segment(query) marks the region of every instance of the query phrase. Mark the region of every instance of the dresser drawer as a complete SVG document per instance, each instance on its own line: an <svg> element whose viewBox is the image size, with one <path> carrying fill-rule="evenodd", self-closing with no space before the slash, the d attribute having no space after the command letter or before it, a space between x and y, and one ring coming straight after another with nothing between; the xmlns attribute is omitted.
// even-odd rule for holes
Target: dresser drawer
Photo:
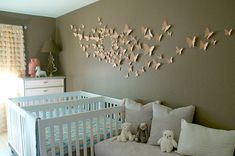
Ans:
<svg viewBox="0 0 235 156"><path fill-rule="evenodd" d="M25 81L25 89L30 88L42 88L46 87L59 86L63 86L64 84L64 79L42 79L40 80L31 80Z"/></svg>
<svg viewBox="0 0 235 156"><path fill-rule="evenodd" d="M52 94L56 93L60 93L64 92L64 87L51 87L47 88L41 88L29 89L25 89L25 96L30 96L41 95Z"/></svg>

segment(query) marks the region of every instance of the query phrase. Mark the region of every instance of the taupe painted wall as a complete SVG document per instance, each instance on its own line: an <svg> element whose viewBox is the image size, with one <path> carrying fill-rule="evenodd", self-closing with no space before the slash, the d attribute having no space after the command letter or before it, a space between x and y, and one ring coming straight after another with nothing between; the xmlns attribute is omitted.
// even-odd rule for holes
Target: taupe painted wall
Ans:
<svg viewBox="0 0 235 156"><path fill-rule="evenodd" d="M56 19L57 31L57 39L63 44L63 51L60 55L61 63L66 76L67 88L68 91L81 90L85 90L110 96L121 98L127 97L135 99L141 99L145 101L150 101L158 99L163 101L168 105L174 107L190 105L196 105L197 107L195 122L215 128L235 129L235 48L235 32L231 38L226 38L223 33L224 27L231 27L235 28L235 0L229 0L224 1L216 0L198 0L196 1L182 0L103 0L96 3L73 12ZM138 78L132 77L128 79L123 78L125 73L114 70L111 65L99 61L93 58L87 59L78 44L78 40L73 37L70 28L70 24L80 25L85 24L88 30L97 25L97 16L102 17L104 22L111 27L115 27L120 30L126 23L137 29L136 32L140 32L139 30L142 25L146 25L155 30L159 30L163 19L167 18L169 22L173 24L173 37L161 43L161 47L156 52L164 51L168 55L174 54L176 45L180 45L186 48L185 37L197 34L203 35L204 30L207 26L216 31L216 37L219 43L214 47L209 48L208 52L204 53L196 49L187 49L182 57L178 57L173 64L162 68L158 72L150 71Z"/></svg>
<svg viewBox="0 0 235 156"><path fill-rule="evenodd" d="M48 54L44 54L40 52L41 47L44 42L52 37L53 39L55 36L55 18L52 18L37 16L26 15L22 14L12 13L0 11L0 23L3 24L24 25L28 26L26 30L24 30L25 34L25 48L27 64L29 62L29 58L33 57L37 57L40 61L42 67L44 70L47 64L47 60Z"/></svg>

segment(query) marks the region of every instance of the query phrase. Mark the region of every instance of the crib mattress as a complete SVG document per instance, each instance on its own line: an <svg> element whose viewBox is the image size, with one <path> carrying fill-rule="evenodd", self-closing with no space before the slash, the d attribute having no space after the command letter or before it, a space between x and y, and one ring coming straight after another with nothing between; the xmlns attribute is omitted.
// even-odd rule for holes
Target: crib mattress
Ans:
<svg viewBox="0 0 235 156"><path fill-rule="evenodd" d="M93 135L91 136L91 128L90 122L86 122L85 126L86 128L86 132L85 136L86 142L86 147L90 147L91 141L91 137L93 138L94 144L98 142L98 138L101 141L105 139L104 137L104 133L106 133L106 138L110 138L111 136L111 131L112 133L112 134L116 135L117 131L113 131L115 128L116 124L116 120L112 118L106 118L106 124L104 120L105 119L100 119L98 124L97 120L92 120L93 131ZM48 155L51 155L51 150L53 145L55 148L56 155L59 155L60 151L60 142L59 127L54 126L54 145L51 144L51 140L50 127L46 128L46 139L47 151ZM68 140L69 142L68 135L68 129L67 125L63 125L63 139L64 153L68 153ZM78 136L80 150L81 149L83 149L84 145L84 140L83 138L84 136L83 121L80 121L78 125L79 129L79 138ZM75 123L71 123L71 139L72 151L75 151L76 147L76 132ZM118 121L118 127L120 130L121 125L121 121ZM106 127L104 130L104 125L106 125ZM99 129L99 135L98 132L98 127Z"/></svg>

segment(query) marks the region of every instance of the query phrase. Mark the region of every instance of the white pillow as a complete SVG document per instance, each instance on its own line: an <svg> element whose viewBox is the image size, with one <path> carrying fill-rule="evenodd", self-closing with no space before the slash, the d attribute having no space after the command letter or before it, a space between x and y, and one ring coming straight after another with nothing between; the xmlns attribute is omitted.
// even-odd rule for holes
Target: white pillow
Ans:
<svg viewBox="0 0 235 156"><path fill-rule="evenodd" d="M150 136L148 140L148 144L155 145L157 145L157 141L162 137L162 131L166 129L173 130L176 142L178 142L179 137L180 133L181 123L181 119L184 119L188 121L188 122L192 122L194 116L195 106L188 106L175 109L174 110L170 108L160 104L153 104L153 118L151 126L151 131Z"/></svg>
<svg viewBox="0 0 235 156"><path fill-rule="evenodd" d="M233 156L235 144L235 132L234 130L228 131L209 128L200 125L189 123L188 124L185 120L181 120L181 130L180 137L179 139L177 152L181 154L187 155L200 156Z"/></svg>
<svg viewBox="0 0 235 156"><path fill-rule="evenodd" d="M150 130L150 128L152 117L152 107L153 103L161 103L158 101L149 103L144 105L140 103L138 103L130 99L126 98L125 100L124 98L125 112L125 121L128 122L132 123L132 127L131 131L134 135L136 133L137 129L137 128L141 122L144 122L148 124Z"/></svg>

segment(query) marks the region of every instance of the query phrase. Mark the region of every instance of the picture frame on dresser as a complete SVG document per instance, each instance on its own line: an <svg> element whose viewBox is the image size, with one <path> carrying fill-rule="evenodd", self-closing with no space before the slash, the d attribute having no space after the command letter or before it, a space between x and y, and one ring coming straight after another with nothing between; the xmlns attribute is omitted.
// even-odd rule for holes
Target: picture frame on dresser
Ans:
<svg viewBox="0 0 235 156"><path fill-rule="evenodd" d="M65 92L65 76L55 76L51 77L45 77L33 78L29 77L23 78L21 80L19 95L22 96L32 96L43 95L52 94L61 93Z"/></svg>

